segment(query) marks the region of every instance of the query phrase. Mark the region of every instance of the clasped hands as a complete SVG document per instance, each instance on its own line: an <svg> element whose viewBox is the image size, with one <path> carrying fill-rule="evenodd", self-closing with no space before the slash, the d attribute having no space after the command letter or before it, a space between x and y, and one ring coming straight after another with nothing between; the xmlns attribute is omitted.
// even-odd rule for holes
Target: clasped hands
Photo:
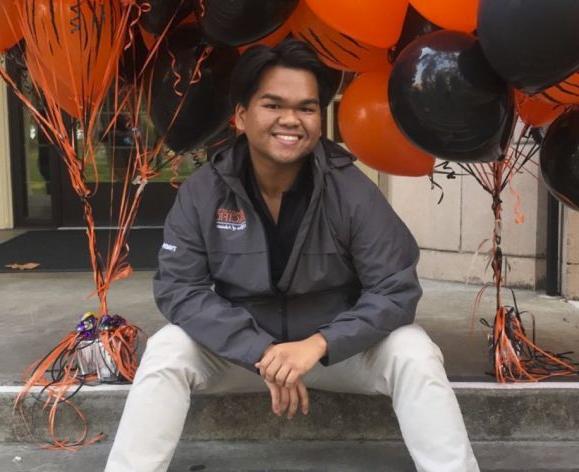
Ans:
<svg viewBox="0 0 579 472"><path fill-rule="evenodd" d="M302 341L290 342L268 346L259 362L255 364L269 389L272 401L272 410L276 415L281 416L287 411L288 419L292 419L301 404L301 411L306 416L309 412L309 399L306 387L303 383L302 377L313 368L316 363L327 353L327 342L321 334L317 333Z"/></svg>

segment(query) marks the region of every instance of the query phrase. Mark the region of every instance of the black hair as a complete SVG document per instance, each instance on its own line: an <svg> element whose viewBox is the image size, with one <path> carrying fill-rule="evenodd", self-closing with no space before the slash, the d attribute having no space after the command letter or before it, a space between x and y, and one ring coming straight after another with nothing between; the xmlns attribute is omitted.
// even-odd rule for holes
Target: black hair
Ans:
<svg viewBox="0 0 579 472"><path fill-rule="evenodd" d="M317 80L320 104L322 109L328 105L332 98L332 79L331 70L319 60L316 53L307 43L290 38L284 40L274 48L263 45L257 45L250 48L242 54L232 73L230 89L230 99L233 106L240 104L246 108L258 88L263 73L270 68L277 66L300 70L305 70L313 73Z"/></svg>

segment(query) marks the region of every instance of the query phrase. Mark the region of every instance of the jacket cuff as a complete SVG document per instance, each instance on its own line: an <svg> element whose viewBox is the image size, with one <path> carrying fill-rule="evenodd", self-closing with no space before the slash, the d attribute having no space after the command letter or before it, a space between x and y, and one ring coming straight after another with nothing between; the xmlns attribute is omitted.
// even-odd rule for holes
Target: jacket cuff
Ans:
<svg viewBox="0 0 579 472"><path fill-rule="evenodd" d="M330 353L335 352L333 346L331 346L330 337L328 333L328 330L324 330L323 328L320 329L318 329L317 333L321 334L324 338L326 340L327 346L327 350L326 354L318 361L324 366L328 366L331 365L330 359L334 357L330 355L332 354Z"/></svg>

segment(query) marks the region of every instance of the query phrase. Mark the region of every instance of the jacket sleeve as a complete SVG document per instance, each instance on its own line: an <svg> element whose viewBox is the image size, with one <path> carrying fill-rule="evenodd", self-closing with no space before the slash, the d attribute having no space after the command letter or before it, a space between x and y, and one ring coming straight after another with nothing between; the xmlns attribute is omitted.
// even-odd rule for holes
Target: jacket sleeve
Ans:
<svg viewBox="0 0 579 472"><path fill-rule="evenodd" d="M422 294L416 271L419 255L419 249L413 236L391 207L377 187L373 185L370 196L365 203L359 203L351 212L351 232L349 248L352 260L362 287L360 297L350 310L340 313L329 323L319 327L318 332L323 335L328 344L327 354L319 361L324 365L329 365L339 362L367 349L383 339L395 329L414 321L416 306Z"/></svg>
<svg viewBox="0 0 579 472"><path fill-rule="evenodd" d="M159 309L170 322L179 326L193 339L216 354L251 371L257 372L253 364L259 361L266 347L273 342L274 338L261 328L249 312L241 307L235 307L212 290L213 283L208 266L208 258L201 230L197 211L190 196L186 194L187 187L184 183L179 190L175 202L166 219L164 227L164 241L159 253L159 267L153 279L154 298Z"/></svg>

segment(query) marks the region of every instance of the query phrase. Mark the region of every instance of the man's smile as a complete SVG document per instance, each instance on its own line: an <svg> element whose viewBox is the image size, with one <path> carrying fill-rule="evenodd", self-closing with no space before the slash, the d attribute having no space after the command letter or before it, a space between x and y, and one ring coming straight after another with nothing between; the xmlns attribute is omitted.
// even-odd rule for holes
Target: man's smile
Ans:
<svg viewBox="0 0 579 472"><path fill-rule="evenodd" d="M294 145L298 143L302 138L303 136L298 134L282 133L272 133L272 136L277 139L276 140L284 145Z"/></svg>

